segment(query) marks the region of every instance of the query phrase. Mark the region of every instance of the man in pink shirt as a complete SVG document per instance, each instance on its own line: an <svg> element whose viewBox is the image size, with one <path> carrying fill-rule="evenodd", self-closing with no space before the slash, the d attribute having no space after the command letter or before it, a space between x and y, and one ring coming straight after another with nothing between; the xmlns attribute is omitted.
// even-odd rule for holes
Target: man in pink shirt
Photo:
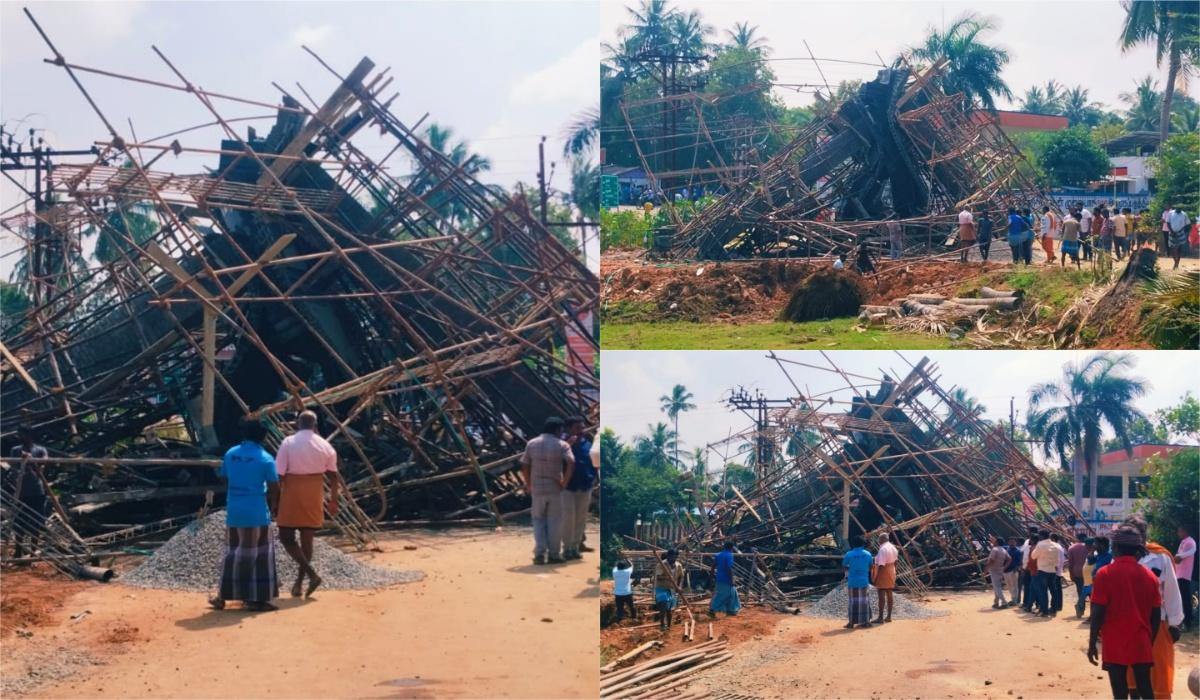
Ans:
<svg viewBox="0 0 1200 700"><path fill-rule="evenodd" d="M1188 630L1192 629L1194 612L1192 605L1192 578L1197 550L1196 540L1192 536L1192 525L1181 525L1178 529L1178 535L1181 541L1174 557L1175 573L1183 603L1184 610L1183 629Z"/></svg>
<svg viewBox="0 0 1200 700"><path fill-rule="evenodd" d="M277 472L280 478L280 497L276 517L282 545L298 565L299 573L291 591L293 597L300 597L304 576L309 577L309 584L304 597L309 597L323 581L312 566L314 532L324 526L324 513L326 509L333 518L338 513L338 493L345 488L337 468L337 455L330 443L316 433L317 415L311 411L304 411L299 415L297 432L282 441L275 459ZM324 496L326 484L329 488L329 497L326 503ZM295 542L297 530L300 534L300 543Z"/></svg>

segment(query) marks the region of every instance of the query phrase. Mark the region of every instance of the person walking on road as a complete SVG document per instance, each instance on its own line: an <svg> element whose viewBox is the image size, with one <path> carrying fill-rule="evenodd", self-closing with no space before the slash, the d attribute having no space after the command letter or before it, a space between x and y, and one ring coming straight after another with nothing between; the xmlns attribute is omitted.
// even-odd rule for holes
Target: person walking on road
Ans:
<svg viewBox="0 0 1200 700"><path fill-rule="evenodd" d="M710 615L715 618L717 612L724 612L728 615L732 616L737 614L741 607L734 581L734 544L730 542L725 542L721 551L716 556L713 570L715 585L714 595L710 603Z"/></svg>
<svg viewBox="0 0 1200 700"><path fill-rule="evenodd" d="M1168 247L1170 255L1174 261L1173 270L1179 268L1181 258L1187 245L1190 221L1188 216L1178 204L1167 216L1168 234Z"/></svg>
<svg viewBox="0 0 1200 700"><path fill-rule="evenodd" d="M993 239L993 230L994 224L988 212L985 210L980 213L976 223L976 228L977 242L982 260L986 262L989 258L991 244Z"/></svg>
<svg viewBox="0 0 1200 700"><path fill-rule="evenodd" d="M337 468L337 455L330 443L316 433L317 415L307 410L298 415L297 432L282 441L275 459L277 472L280 479L280 494L277 521L280 539L285 549L297 564L299 573L291 591L293 597L300 597L304 577L309 577L309 584L303 594L309 598L323 580L312 565L314 535L323 525L326 510L332 518L337 516L339 505L338 496L344 485ZM325 500L325 488L329 489L329 498ZM298 532L301 542L295 541Z"/></svg>
<svg viewBox="0 0 1200 700"><path fill-rule="evenodd" d="M975 244L976 238L975 224L973 215L968 209L964 209L958 215L958 247L960 251L960 262L965 263L968 261L969 249Z"/></svg>
<svg viewBox="0 0 1200 700"><path fill-rule="evenodd" d="M1077 598L1075 605L1076 618L1081 618L1084 610L1085 600L1083 589L1085 583L1083 570L1089 554L1089 544L1082 541L1075 541L1066 551L1068 573L1075 587Z"/></svg>
<svg viewBox="0 0 1200 700"><path fill-rule="evenodd" d="M531 516L534 533L533 565L542 565L566 561L560 555L563 537L562 506L564 488L572 476L574 461L571 445L559 438L563 428L563 420L557 417L550 417L545 420L541 434L528 441L520 459L521 471L531 498Z"/></svg>

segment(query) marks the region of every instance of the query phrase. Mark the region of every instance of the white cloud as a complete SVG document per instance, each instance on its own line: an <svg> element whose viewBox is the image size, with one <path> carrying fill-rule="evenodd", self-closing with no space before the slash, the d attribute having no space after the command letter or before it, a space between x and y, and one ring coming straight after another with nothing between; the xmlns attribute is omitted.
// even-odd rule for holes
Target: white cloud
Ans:
<svg viewBox="0 0 1200 700"><path fill-rule="evenodd" d="M316 26L311 26L306 24L301 26L293 33L292 38L294 44L315 47L319 45L332 35L334 28L331 24L324 24Z"/></svg>
<svg viewBox="0 0 1200 700"><path fill-rule="evenodd" d="M574 49L552 64L524 76L513 87L509 96L510 102L520 103L543 102L577 102L590 103L598 100L600 48L600 36L598 34L582 42Z"/></svg>

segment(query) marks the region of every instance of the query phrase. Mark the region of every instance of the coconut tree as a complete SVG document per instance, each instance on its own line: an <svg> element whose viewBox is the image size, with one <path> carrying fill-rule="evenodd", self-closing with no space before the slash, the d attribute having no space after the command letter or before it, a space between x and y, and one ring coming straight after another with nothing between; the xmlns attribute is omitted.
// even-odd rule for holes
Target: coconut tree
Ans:
<svg viewBox="0 0 1200 700"><path fill-rule="evenodd" d="M674 446L675 463L679 464L678 426L679 414L697 408L691 401L695 396L687 391L685 386L678 384L672 388L671 393L660 397L660 408L674 423L676 442Z"/></svg>
<svg viewBox="0 0 1200 700"><path fill-rule="evenodd" d="M1135 91L1122 93L1118 96L1127 105L1125 125L1130 131L1152 131L1159 130L1159 121L1162 117L1161 109L1162 97L1156 88L1158 84L1148 75L1136 84Z"/></svg>
<svg viewBox="0 0 1200 700"><path fill-rule="evenodd" d="M708 45L708 39L715 31L712 25L704 23L700 11L692 9L686 13L677 12L670 18L669 27L675 50L684 55L698 56L704 53Z"/></svg>
<svg viewBox="0 0 1200 700"><path fill-rule="evenodd" d="M676 435L667 424L661 422L647 426L647 433L634 437L634 454L640 464L661 471L666 469L673 464L671 453L672 446L677 452L678 446Z"/></svg>
<svg viewBox="0 0 1200 700"><path fill-rule="evenodd" d="M1078 85L1064 92L1062 114L1067 117L1071 126L1082 124L1095 127L1099 122L1100 114L1099 103L1089 101L1089 92L1087 88Z"/></svg>
<svg viewBox="0 0 1200 700"><path fill-rule="evenodd" d="M585 216L594 221L599 218L600 174L599 168L592 162L582 157L575 157L571 163L571 190L568 196L572 204Z"/></svg>
<svg viewBox="0 0 1200 700"><path fill-rule="evenodd" d="M1027 428L1048 459L1057 455L1062 469L1072 469L1074 476L1074 499L1076 508L1082 510L1082 481L1084 472L1088 475L1090 496L1089 513L1095 517L1099 461L1101 453L1103 429L1107 426L1128 454L1132 455L1131 427L1135 420L1146 418L1132 403L1146 393L1148 386L1144 380L1125 374L1136 364L1131 354L1099 353L1079 363L1071 362L1063 366L1061 380L1041 383L1030 389Z"/></svg>
<svg viewBox="0 0 1200 700"><path fill-rule="evenodd" d="M1007 50L982 42L982 35L997 29L997 25L991 20L972 13L967 13L957 19L943 31L930 27L924 43L909 49L913 58L920 61L933 62L949 58L949 64L944 86L948 93L962 93L967 100L978 99L986 110L996 111L995 99L999 97L1013 99L1013 93L1001 77L1001 72L1010 59Z"/></svg>
<svg viewBox="0 0 1200 700"><path fill-rule="evenodd" d="M1185 133L1192 133L1200 131L1200 106L1193 104L1181 105L1171 116L1171 129L1176 132Z"/></svg>
<svg viewBox="0 0 1200 700"><path fill-rule="evenodd" d="M601 114L599 107L593 107L582 111L575 115L563 132L564 141L563 156L570 158L580 156L588 152L597 141L600 133Z"/></svg>
<svg viewBox="0 0 1200 700"><path fill-rule="evenodd" d="M767 38L759 34L757 26L753 26L746 22L736 22L733 30L725 30L730 46L755 52L764 57L768 56L771 50L768 45Z"/></svg>
<svg viewBox="0 0 1200 700"><path fill-rule="evenodd" d="M1176 88L1182 86L1200 63L1200 6L1193 0L1122 0L1121 4L1126 13L1120 37L1121 49L1125 51L1142 44L1154 44L1157 65L1161 68L1165 60L1167 66L1167 73L1157 121L1160 141L1166 142L1170 125L1171 106Z"/></svg>

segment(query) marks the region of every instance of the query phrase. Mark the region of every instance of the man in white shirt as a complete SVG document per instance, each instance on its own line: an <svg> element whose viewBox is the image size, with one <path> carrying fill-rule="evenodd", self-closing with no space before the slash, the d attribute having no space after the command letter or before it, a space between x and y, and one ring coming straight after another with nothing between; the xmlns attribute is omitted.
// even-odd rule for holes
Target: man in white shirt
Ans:
<svg viewBox="0 0 1200 700"><path fill-rule="evenodd" d="M879 617L875 623L890 622L894 604L893 593L896 583L896 563L898 559L898 550L890 541L888 533L881 533L879 537L880 543L879 550L875 557L875 571L873 585L877 588ZM886 602L886 618L884 611Z"/></svg>
<svg viewBox="0 0 1200 700"><path fill-rule="evenodd" d="M1061 537L1056 533L1051 536L1051 541L1057 550L1057 562L1054 579L1050 582L1050 588L1051 608L1052 616L1056 616L1063 606L1063 598L1062 591L1063 575L1066 562L1066 551Z"/></svg>
<svg viewBox="0 0 1200 700"><path fill-rule="evenodd" d="M1038 532L1039 540L1030 555L1034 560L1037 572L1033 582L1033 600L1040 610L1038 615L1044 617L1055 617L1056 613L1051 604L1049 598L1051 583L1056 580L1056 573L1059 568L1059 548L1050 538L1050 533L1048 529L1043 529Z"/></svg>
<svg viewBox="0 0 1200 700"><path fill-rule="evenodd" d="M1186 213L1178 205L1165 216L1168 226L1168 248L1174 263L1173 269L1178 269L1182 255L1187 244L1188 228L1191 222Z"/></svg>
<svg viewBox="0 0 1200 700"><path fill-rule="evenodd" d="M1086 207L1082 207L1081 210L1080 229L1081 237L1087 236L1091 230L1091 224L1093 216L1092 212Z"/></svg>
<svg viewBox="0 0 1200 700"><path fill-rule="evenodd" d="M968 259L969 250L975 243L976 239L975 224L973 215L968 209L964 209L958 215L958 237L960 253L960 262L966 263Z"/></svg>
<svg viewBox="0 0 1200 700"><path fill-rule="evenodd" d="M316 433L317 415L307 410L298 415L297 432L282 441L275 459L276 469L280 479L280 497L276 519L282 546L298 565L298 576L291 591L293 597L299 597L304 577L309 577L309 583L304 596L309 597L323 581L311 564L315 531L323 527L325 510L332 518L338 514L338 494L345 486L337 470L337 455L330 443ZM328 502L324 497L326 486L329 490ZM296 542L297 530L300 535L300 544Z"/></svg>
<svg viewBox="0 0 1200 700"><path fill-rule="evenodd" d="M1192 574L1194 570L1197 547L1196 541L1192 536L1192 525L1180 525L1177 532L1181 542L1173 559L1175 576L1183 603L1183 627L1185 631L1190 630L1194 622L1192 603Z"/></svg>

